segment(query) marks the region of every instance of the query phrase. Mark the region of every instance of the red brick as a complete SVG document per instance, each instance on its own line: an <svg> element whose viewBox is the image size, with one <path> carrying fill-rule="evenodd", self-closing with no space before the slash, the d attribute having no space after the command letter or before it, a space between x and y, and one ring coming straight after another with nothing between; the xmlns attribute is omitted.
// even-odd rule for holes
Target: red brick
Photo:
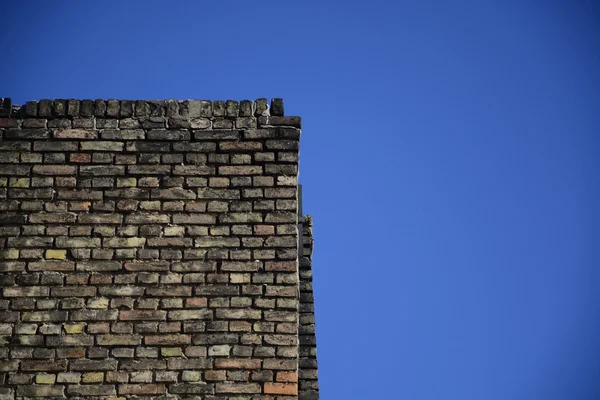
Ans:
<svg viewBox="0 0 600 400"><path fill-rule="evenodd" d="M260 368L261 360L245 359L235 359L231 358L231 359L220 358L215 360L215 367L225 369L256 369Z"/></svg>
<svg viewBox="0 0 600 400"><path fill-rule="evenodd" d="M191 343L191 335L149 335L144 337L145 345L175 345L173 346L182 345L186 345Z"/></svg>
<svg viewBox="0 0 600 400"><path fill-rule="evenodd" d="M290 384L278 383L266 382L264 385L264 393L267 394L295 395L297 395L298 391L297 384Z"/></svg>
<svg viewBox="0 0 600 400"><path fill-rule="evenodd" d="M298 373L296 372L278 372L276 377L276 381L279 382L298 382Z"/></svg>

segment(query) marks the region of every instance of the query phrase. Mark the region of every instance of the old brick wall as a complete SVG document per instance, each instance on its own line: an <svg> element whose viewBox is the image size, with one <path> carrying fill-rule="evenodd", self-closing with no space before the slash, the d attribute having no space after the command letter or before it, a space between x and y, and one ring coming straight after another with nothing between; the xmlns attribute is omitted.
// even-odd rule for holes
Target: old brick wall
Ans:
<svg viewBox="0 0 600 400"><path fill-rule="evenodd" d="M44 100L15 107L6 99L0 102L0 376L0 400L28 398L59 398L100 399L145 397L159 399L297 399L299 357L302 377L301 389L316 389L316 364L313 339L300 347L299 336L313 335L314 320L307 316L309 294L305 271L299 270L297 185L300 118L284 116L282 99L247 101L192 101Z"/></svg>

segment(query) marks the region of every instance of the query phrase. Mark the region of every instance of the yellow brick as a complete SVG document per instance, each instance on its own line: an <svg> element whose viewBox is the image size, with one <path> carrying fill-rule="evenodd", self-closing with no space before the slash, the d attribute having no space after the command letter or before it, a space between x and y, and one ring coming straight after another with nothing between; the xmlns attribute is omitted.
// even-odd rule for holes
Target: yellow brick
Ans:
<svg viewBox="0 0 600 400"><path fill-rule="evenodd" d="M88 308L97 309L104 309L108 308L109 302L110 301L106 298L94 298L88 300L87 305Z"/></svg>
<svg viewBox="0 0 600 400"><path fill-rule="evenodd" d="M104 377L104 373L102 372L88 372L83 374L82 381L84 383L99 383L103 381Z"/></svg>
<svg viewBox="0 0 600 400"><path fill-rule="evenodd" d="M230 282L233 283L250 283L250 274L245 274L231 273L230 276Z"/></svg>
<svg viewBox="0 0 600 400"><path fill-rule="evenodd" d="M136 178L117 178L117 187L134 187L137 185L137 181Z"/></svg>
<svg viewBox="0 0 600 400"><path fill-rule="evenodd" d="M18 259L19 257L19 250L17 249L8 249L8 253L7 255L8 259Z"/></svg>
<svg viewBox="0 0 600 400"><path fill-rule="evenodd" d="M84 327L87 325L84 323L72 323L70 324L64 324L64 328L67 334L79 334L83 333Z"/></svg>
<svg viewBox="0 0 600 400"><path fill-rule="evenodd" d="M25 188L29 187L29 178L10 178L9 185L10 187Z"/></svg>
<svg viewBox="0 0 600 400"><path fill-rule="evenodd" d="M56 375L54 374L40 374L36 375L36 383L39 384L46 384L51 385L55 384L56 379Z"/></svg>
<svg viewBox="0 0 600 400"><path fill-rule="evenodd" d="M46 254L45 259L64 260L66 257L66 250L46 250Z"/></svg>
<svg viewBox="0 0 600 400"><path fill-rule="evenodd" d="M178 357L183 356L181 348L161 348L161 355L164 357Z"/></svg>

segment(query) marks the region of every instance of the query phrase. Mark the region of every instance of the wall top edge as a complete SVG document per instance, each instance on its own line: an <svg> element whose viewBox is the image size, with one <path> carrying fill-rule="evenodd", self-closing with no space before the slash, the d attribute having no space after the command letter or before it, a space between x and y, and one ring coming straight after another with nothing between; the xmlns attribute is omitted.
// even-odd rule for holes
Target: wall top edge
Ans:
<svg viewBox="0 0 600 400"><path fill-rule="evenodd" d="M272 98L270 103L267 98L259 98L255 100L172 100L160 100L78 99L45 99L28 101L23 105L13 105L10 97L0 98L0 118L89 118L93 117L110 118L181 117L186 118L203 117L284 117L284 104L282 98Z"/></svg>

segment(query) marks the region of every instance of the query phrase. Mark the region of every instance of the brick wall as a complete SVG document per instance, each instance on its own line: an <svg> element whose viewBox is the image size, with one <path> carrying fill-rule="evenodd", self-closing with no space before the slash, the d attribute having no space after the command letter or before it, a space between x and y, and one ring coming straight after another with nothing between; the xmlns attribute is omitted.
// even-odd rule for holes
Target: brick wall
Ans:
<svg viewBox="0 0 600 400"><path fill-rule="evenodd" d="M13 107L8 99L0 100L0 357L0 399L51 398L107 399L120 398L189 399L298 399L298 369L300 363L300 392L317 388L314 347L314 315L310 320L308 300L313 298L304 267L298 268L298 189L297 185L300 118L284 116L282 99L247 101L192 101L44 100ZM304 345L303 336L313 337Z"/></svg>

